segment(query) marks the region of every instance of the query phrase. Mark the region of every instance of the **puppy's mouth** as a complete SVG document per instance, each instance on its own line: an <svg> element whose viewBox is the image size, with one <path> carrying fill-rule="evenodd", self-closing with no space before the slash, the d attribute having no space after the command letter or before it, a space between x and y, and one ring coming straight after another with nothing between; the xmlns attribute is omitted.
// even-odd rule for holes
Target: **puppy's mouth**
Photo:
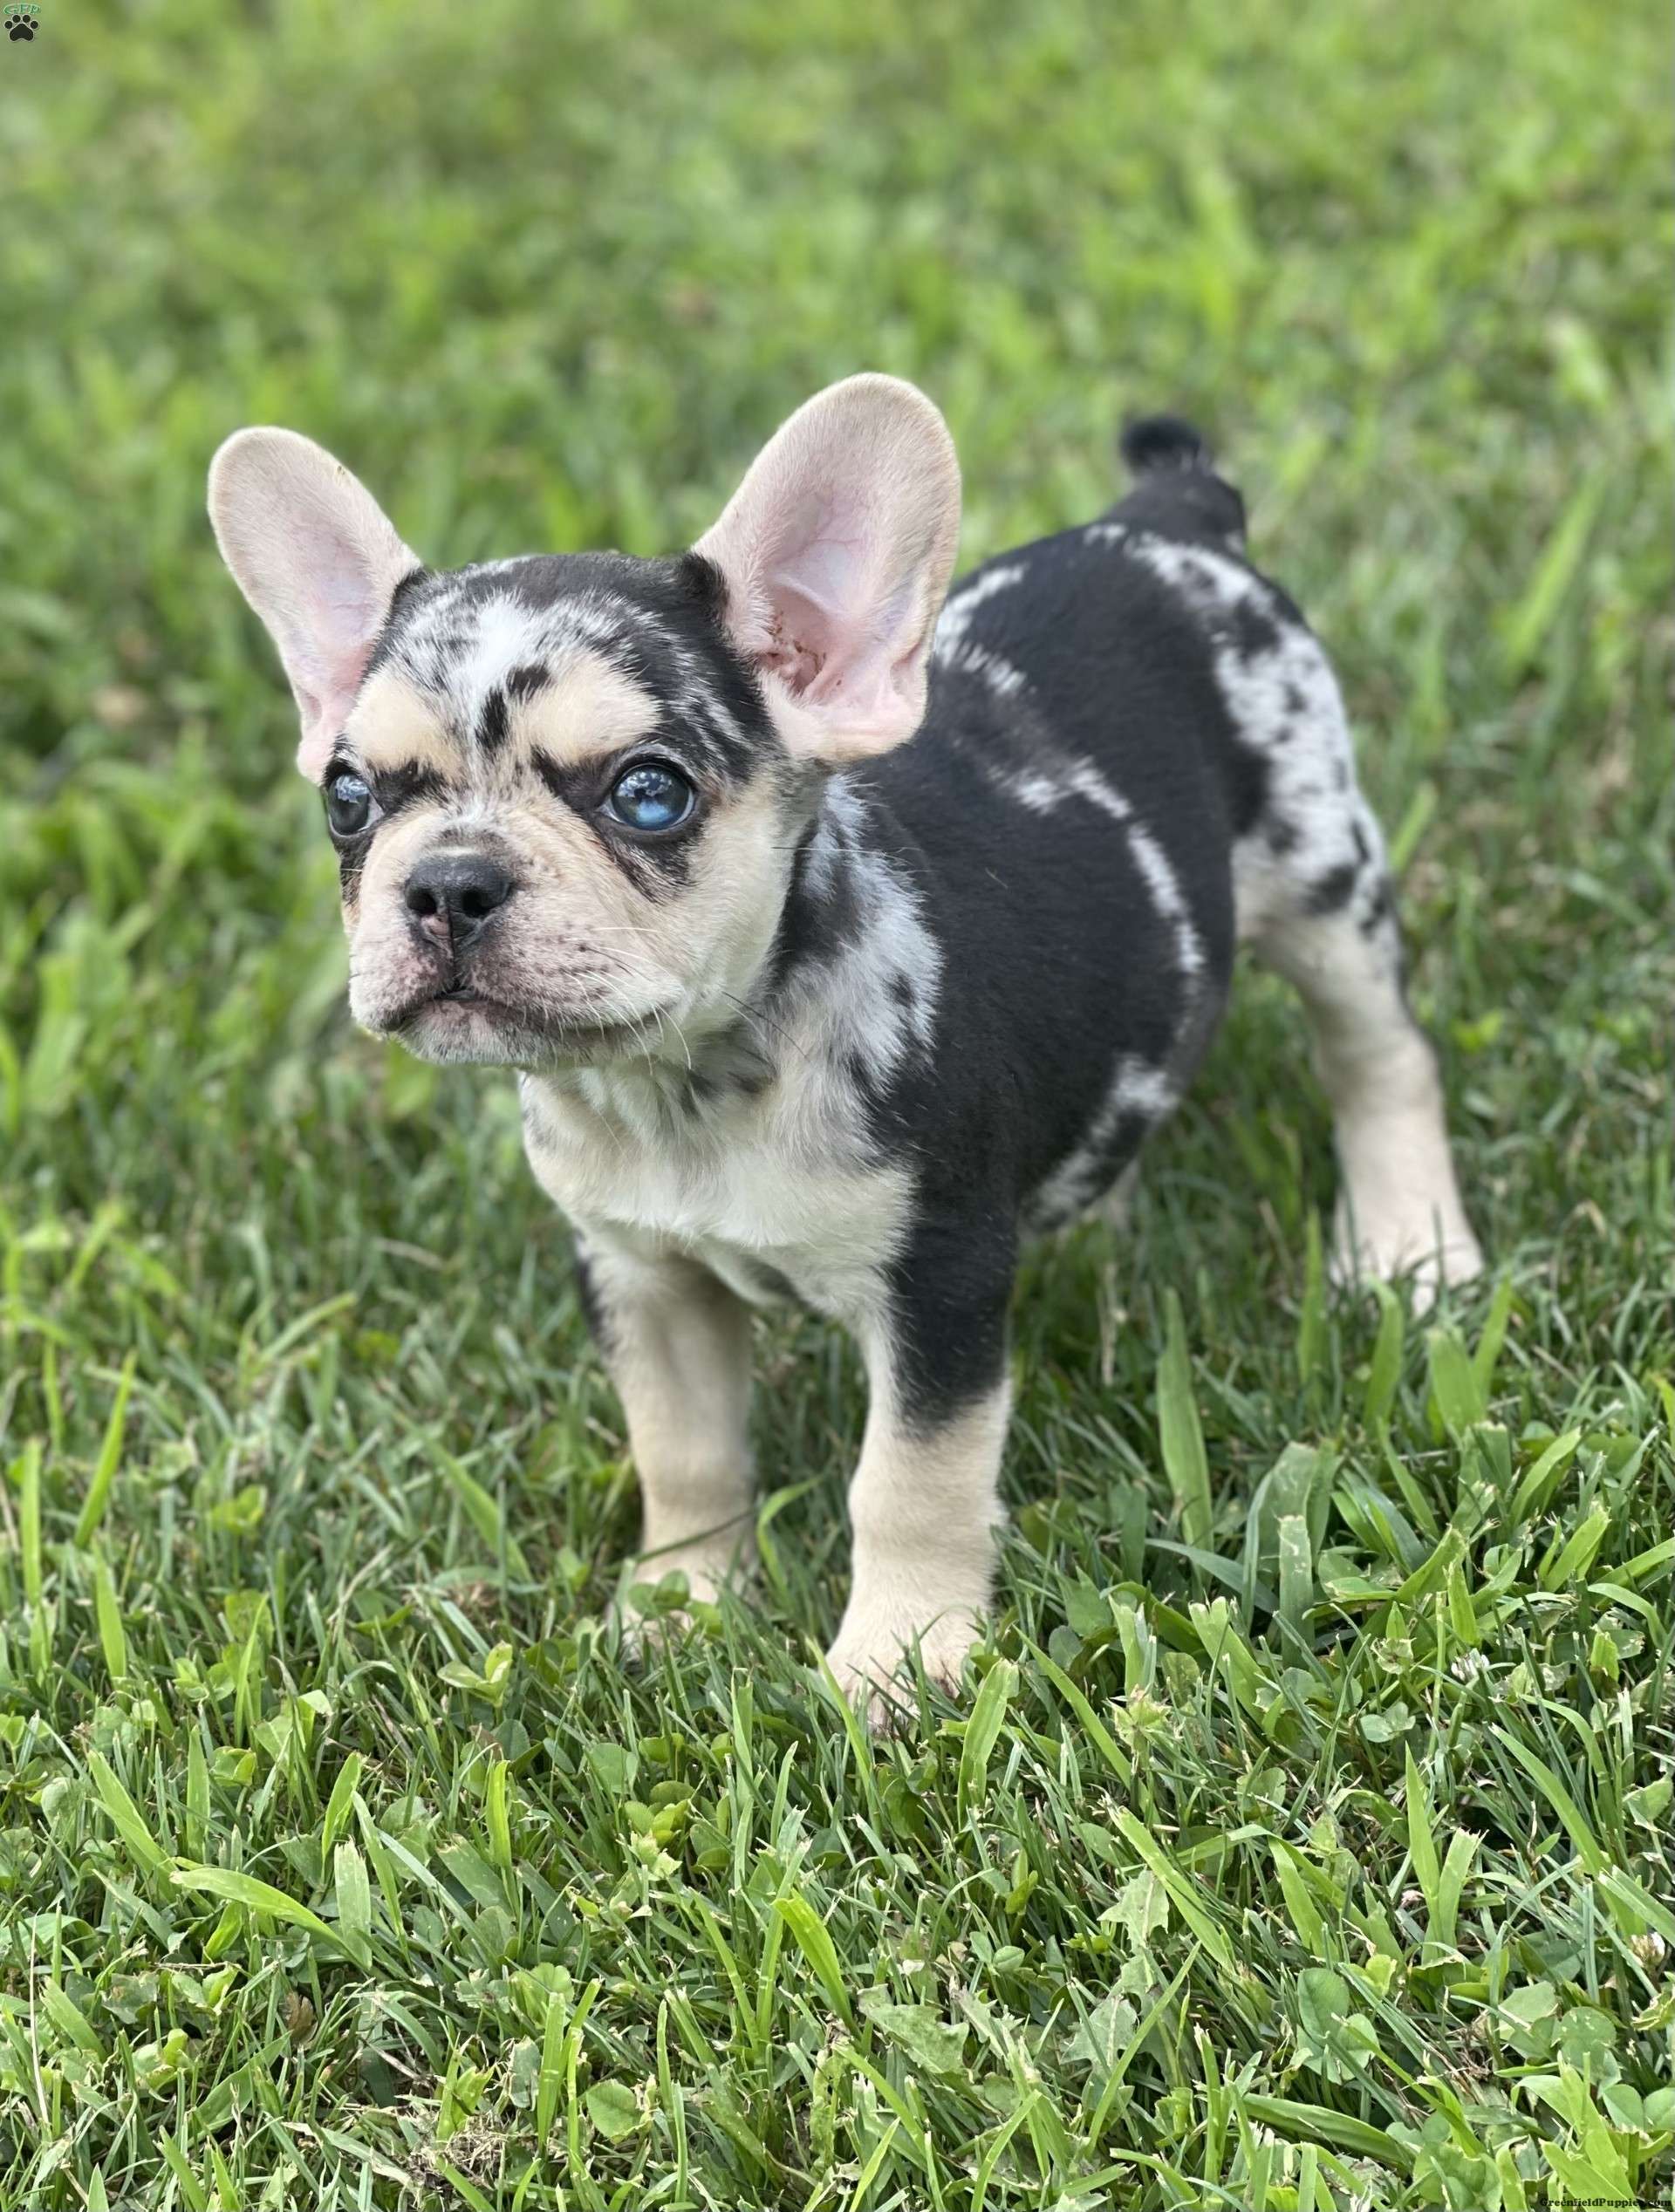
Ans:
<svg viewBox="0 0 1675 2212"><path fill-rule="evenodd" d="M468 982L459 981L419 993L383 1019L379 1029L415 1048L419 1034L456 1045L459 1056L478 1056L469 1049L473 1041L485 1046L495 1036L504 1040L506 1059L522 1063L533 1057L588 1059L647 1049L647 1023L656 1022L660 1010L653 1007L633 1018L601 1020L509 1001Z"/></svg>

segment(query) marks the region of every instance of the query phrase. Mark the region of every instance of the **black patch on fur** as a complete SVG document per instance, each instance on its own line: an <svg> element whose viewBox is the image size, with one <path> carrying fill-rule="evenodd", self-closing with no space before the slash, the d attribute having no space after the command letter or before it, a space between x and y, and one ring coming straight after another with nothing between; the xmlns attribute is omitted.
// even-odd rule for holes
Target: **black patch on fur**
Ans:
<svg viewBox="0 0 1675 2212"><path fill-rule="evenodd" d="M876 1074L872 1066L859 1051L851 1050L844 1055L844 1072L850 1087L867 1107L875 1107L879 1095Z"/></svg>
<svg viewBox="0 0 1675 2212"><path fill-rule="evenodd" d="M1078 1171L1073 1204L1065 1205L1060 1193L1050 1208L1043 1199L1031 1210L1031 1226L1038 1230L1053 1230L1076 1219L1087 1203L1085 1193L1096 1198L1108 1191L1138 1156L1160 1117L1137 1111L1122 1113L1097 1144L1088 1145L1076 1156Z"/></svg>
<svg viewBox="0 0 1675 2212"><path fill-rule="evenodd" d="M489 689L483 701L475 734L478 746L486 755L492 757L504 744L509 732L509 707L506 690L497 686Z"/></svg>
<svg viewBox="0 0 1675 2212"><path fill-rule="evenodd" d="M1371 939L1394 912L1394 897L1390 879L1386 877L1381 877L1374 888L1364 911L1358 918L1358 928L1364 937Z"/></svg>
<svg viewBox="0 0 1675 2212"><path fill-rule="evenodd" d="M373 840L373 831L369 829L352 839L337 846L341 900L345 906L353 904L358 898L359 884Z"/></svg>
<svg viewBox="0 0 1675 2212"><path fill-rule="evenodd" d="M593 763L585 768L559 762L544 749L537 747L530 751L530 765L550 793L579 812L597 802L598 770Z"/></svg>
<svg viewBox="0 0 1675 2212"><path fill-rule="evenodd" d="M676 565L676 583L687 591L693 604L714 621L724 618L728 596L725 577L718 564L706 556L692 550L681 557Z"/></svg>
<svg viewBox="0 0 1675 2212"><path fill-rule="evenodd" d="M513 670L506 679L504 687L509 699L518 703L525 703L537 694L550 682L550 672L544 665L537 663L522 666Z"/></svg>
<svg viewBox="0 0 1675 2212"><path fill-rule="evenodd" d="M923 1214L888 1272L891 1318L891 1355L903 1424L920 1436L931 1434L999 1385L1006 1367L1008 1309L1016 1258L1015 1240L1008 1225L960 1214Z"/></svg>
<svg viewBox="0 0 1675 2212"><path fill-rule="evenodd" d="M1253 597L1242 597L1227 611L1227 623L1234 651L1247 662L1272 652L1281 641L1277 625Z"/></svg>
<svg viewBox="0 0 1675 2212"><path fill-rule="evenodd" d="M1309 886L1307 896L1307 909L1312 915L1323 916L1337 911L1349 902L1359 877L1360 870L1358 864L1347 862L1336 866Z"/></svg>
<svg viewBox="0 0 1675 2212"><path fill-rule="evenodd" d="M421 564L407 571L395 584L382 626L370 652L361 685L390 658L393 641L406 624L414 606L422 600L434 580L434 574Z"/></svg>
<svg viewBox="0 0 1675 2212"><path fill-rule="evenodd" d="M416 803L447 800L453 790L448 780L434 768L414 761L397 767L379 769L369 773L369 780L385 821Z"/></svg>
<svg viewBox="0 0 1675 2212"><path fill-rule="evenodd" d="M578 1245L574 1254L575 1275L579 1303L591 1338L602 1351L608 1350L611 1340L608 1317L600 1297L594 1272L584 1250Z"/></svg>
<svg viewBox="0 0 1675 2212"><path fill-rule="evenodd" d="M832 959L852 938L858 923L851 867L840 825L816 820L804 830L795 852L787 893L768 965L767 980L770 996L778 993L800 971ZM830 881L817 891L811 880L818 866L813 851L817 838L823 838L831 855Z"/></svg>
<svg viewBox="0 0 1675 2212"><path fill-rule="evenodd" d="M1265 823L1263 830L1264 839L1271 853L1278 859L1296 850L1300 841L1300 834L1294 823L1275 816Z"/></svg>
<svg viewBox="0 0 1675 2212"><path fill-rule="evenodd" d="M1227 762L1227 787L1234 836L1241 839L1250 833L1267 809L1270 775L1269 765L1265 756L1254 748L1235 742Z"/></svg>
<svg viewBox="0 0 1675 2212"><path fill-rule="evenodd" d="M420 563L408 571L399 580L393 590L386 618L386 629L400 622L407 607L429 580L431 573Z"/></svg>
<svg viewBox="0 0 1675 2212"><path fill-rule="evenodd" d="M596 816L593 827L612 858L648 896L663 896L682 887L691 877L694 851L702 836L701 821L690 830L666 838L637 838L626 832L619 836Z"/></svg>

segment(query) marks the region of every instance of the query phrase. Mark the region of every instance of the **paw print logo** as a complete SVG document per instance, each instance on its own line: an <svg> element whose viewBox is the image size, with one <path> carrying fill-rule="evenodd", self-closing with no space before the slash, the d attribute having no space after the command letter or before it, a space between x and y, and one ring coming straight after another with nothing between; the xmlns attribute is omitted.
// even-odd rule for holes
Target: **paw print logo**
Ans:
<svg viewBox="0 0 1675 2212"><path fill-rule="evenodd" d="M30 0L24 0L24 3L8 7L3 15L3 24L7 38L12 43L33 41L39 28L39 9Z"/></svg>

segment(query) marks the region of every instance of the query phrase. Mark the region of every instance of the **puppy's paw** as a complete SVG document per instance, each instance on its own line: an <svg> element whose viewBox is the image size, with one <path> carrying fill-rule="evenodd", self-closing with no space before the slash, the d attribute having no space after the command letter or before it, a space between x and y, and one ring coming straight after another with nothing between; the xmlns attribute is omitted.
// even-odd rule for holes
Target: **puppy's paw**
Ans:
<svg viewBox="0 0 1675 2212"><path fill-rule="evenodd" d="M1409 1282L1413 1312L1419 1316L1432 1310L1445 1288L1464 1285L1481 1274L1485 1263L1480 1246L1461 1214L1439 1223L1435 1219L1367 1222L1358 1219L1353 1223L1340 1211L1335 1229L1331 1275L1336 1284L1348 1288L1371 1280Z"/></svg>
<svg viewBox="0 0 1675 2212"><path fill-rule="evenodd" d="M826 1659L843 1696L858 1710L874 1734L900 1724L913 1710L914 1690L913 1653L917 1648L927 1678L954 1695L958 1692L966 1659L981 1634L975 1614L963 1608L949 1608L920 1628L911 1615L895 1607L858 1608L852 1600Z"/></svg>
<svg viewBox="0 0 1675 2212"><path fill-rule="evenodd" d="M1445 1288L1464 1286L1482 1274L1486 1265L1484 1254L1474 1236L1467 1228L1462 1235L1453 1238L1413 1263L1408 1270L1414 1312L1423 1314L1434 1306Z"/></svg>
<svg viewBox="0 0 1675 2212"><path fill-rule="evenodd" d="M692 1606L714 1606L724 1589L737 1593L749 1582L755 1551L733 1543L709 1540L667 1548L640 1559L631 1569L612 1610L627 1657L637 1661L658 1643L679 1642L697 1625Z"/></svg>

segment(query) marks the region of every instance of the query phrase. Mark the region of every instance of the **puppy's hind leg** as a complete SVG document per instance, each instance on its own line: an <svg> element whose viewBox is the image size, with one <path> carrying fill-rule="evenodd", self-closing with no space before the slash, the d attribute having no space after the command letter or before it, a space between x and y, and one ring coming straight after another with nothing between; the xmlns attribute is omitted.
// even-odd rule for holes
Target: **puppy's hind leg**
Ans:
<svg viewBox="0 0 1675 2212"><path fill-rule="evenodd" d="M1314 1034L1316 1064L1332 1109L1341 1178L1335 1238L1335 1269L1343 1277L1412 1275L1416 1296L1428 1305L1444 1284L1464 1282L1481 1270L1482 1256L1461 1203L1448 1141L1436 1055L1406 1004L1394 892L1378 823L1356 783L1351 741L1335 676L1323 649L1291 606L1271 591L1258 604L1268 627L1254 659L1222 659L1224 685L1246 741L1261 757L1262 800L1251 830L1234 848L1234 877L1239 935L1302 993Z"/></svg>
<svg viewBox="0 0 1675 2212"><path fill-rule="evenodd" d="M1183 597L1202 622L1231 725L1230 790L1249 825L1234 845L1234 876L1239 937L1300 988L1312 1021L1319 1068L1332 1105L1342 1175L1336 1245L1338 1272L1387 1277L1411 1272L1422 1298L1479 1272L1482 1256L1462 1206L1449 1150L1435 1056L1405 1003L1394 901L1378 824L1356 784L1350 739L1335 675L1323 649L1289 598L1241 561L1207 547L1136 537L1133 553Z"/></svg>
<svg viewBox="0 0 1675 2212"><path fill-rule="evenodd" d="M1341 1181L1334 1237L1335 1269L1343 1278L1412 1276L1417 1298L1429 1305L1443 1285L1466 1281L1481 1270L1482 1256L1460 1199L1446 1131L1443 1096L1434 1051L1405 1002L1397 912L1378 824L1352 782L1342 792L1342 855L1323 865L1321 823L1307 841L1308 869L1275 869L1270 843L1257 867L1261 882L1245 929L1259 956L1293 983L1302 996L1313 1031L1316 1066L1333 1112Z"/></svg>

